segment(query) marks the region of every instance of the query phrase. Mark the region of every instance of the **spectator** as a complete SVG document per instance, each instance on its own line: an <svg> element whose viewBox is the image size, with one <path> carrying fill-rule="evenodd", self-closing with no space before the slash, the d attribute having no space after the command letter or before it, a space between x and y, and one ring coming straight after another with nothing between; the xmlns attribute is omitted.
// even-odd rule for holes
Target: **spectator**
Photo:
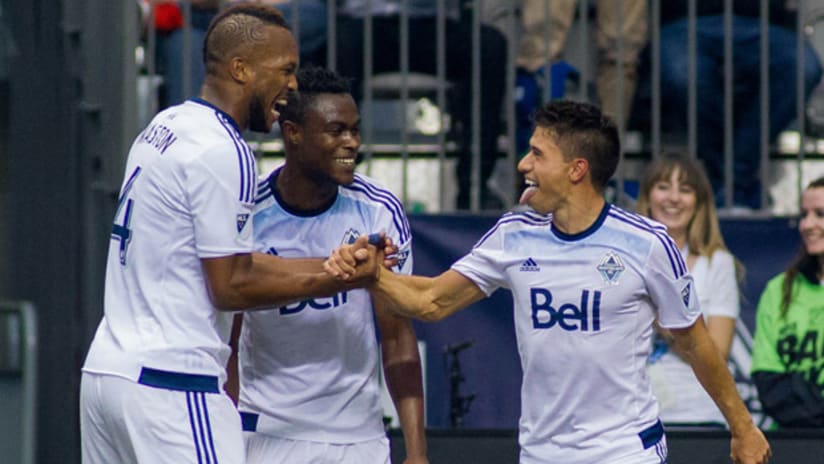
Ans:
<svg viewBox="0 0 824 464"><path fill-rule="evenodd" d="M710 185L703 168L697 160L681 155L669 154L658 157L647 167L642 176L637 211L667 226L667 232L681 251L688 268L694 279L696 291L710 337L724 359L728 358L740 309L738 283L736 279L738 264L726 247L721 234ZM708 425L727 426L723 415L699 383L688 363L670 346L671 334L660 327L647 369L660 409L659 416L665 425Z"/></svg>
<svg viewBox="0 0 824 464"><path fill-rule="evenodd" d="M321 65L325 62L325 49L327 37L327 15L326 0L253 0L254 3L262 3L274 6L280 10L297 37L301 66L311 63ZM236 2L243 0L232 0Z"/></svg>
<svg viewBox="0 0 824 464"><path fill-rule="evenodd" d="M614 0L598 0L596 8L596 34L598 57L598 65L596 85L598 97L605 113L617 120L619 111L625 123L629 114L637 80L636 64L640 53L647 40L647 0L624 0L619 4ZM549 42L546 37L547 0L524 0L522 14L522 32L517 59L519 88L539 85L542 78L540 74L547 64L557 62L568 38L579 0L554 0L549 3ZM531 98L523 104L522 115L528 114L541 103ZM623 78L623 112L619 104L619 82ZM552 74L565 73L570 69L553 67ZM523 94L537 96L538 92L528 90ZM525 120L521 127L525 132L530 130ZM553 93L545 97L559 97L563 95ZM617 44L619 39L623 40L621 50ZM623 63L623 71L619 73L619 63ZM528 140L529 134L522 131ZM524 152L522 143L519 151Z"/></svg>
<svg viewBox="0 0 824 464"><path fill-rule="evenodd" d="M732 25L734 107L733 130L733 206L757 209L761 207L761 186L759 178L760 157L760 53L761 39L759 2L736 0L734 4ZM720 0L704 0L697 4L696 34L697 152L704 163L716 196L716 206L724 204L724 65L724 2ZM687 0L672 0L661 3L661 63L662 113L667 115L664 129L679 130L686 128L686 114L689 79ZM769 27L769 140L773 140L796 116L796 33L793 28L795 14L785 7L785 0L774 0L770 2ZM803 78L805 99L820 80L821 70L819 59L810 45L805 42ZM650 72L648 60L642 60L641 81L639 85L639 97L649 96ZM639 101L633 106L642 110L649 107L649 103ZM638 114L638 122L647 120L643 114Z"/></svg>
<svg viewBox="0 0 824 464"><path fill-rule="evenodd" d="M824 177L820 177L809 184L802 194L800 219L798 225L802 246L798 256L785 272L770 280L760 298L757 310L756 329L753 350L752 374L763 410L782 427L824 427L824 358L821 354L824 337Z"/></svg>
<svg viewBox="0 0 824 464"><path fill-rule="evenodd" d="M217 12L220 0L189 0L191 7L189 46L187 51L185 44L186 40L182 2L169 0L150 0L154 7L155 28L157 37L155 55L158 71L163 79L159 101L159 110L181 103L188 98L197 96L204 78L205 70L203 63L203 41L210 22ZM188 56L189 75L184 77L184 60ZM188 79L188 94L185 90L184 80Z"/></svg>
<svg viewBox="0 0 824 464"><path fill-rule="evenodd" d="M470 151L471 131L471 107L472 93L481 93L480 149L481 155L480 178L481 205L482 209L500 209L503 205L486 185L493 171L498 154L497 141L500 129L500 114L505 88L506 39L499 30L492 26L482 24L480 37L481 59L480 89L472 89L472 26L467 14L461 15L456 5L449 5L446 23L446 78L454 84L452 113L459 129L461 147L456 172L458 183L458 209L468 209L470 205L472 158ZM400 15L401 2L397 0L370 0L371 11L366 11L366 0L343 0L338 24L337 53L337 69L344 75L354 77L353 93L358 100L363 96L364 15L372 14L373 46L373 70L375 74L400 70L399 45ZM436 75L436 26L437 4L436 0L414 0L408 2L409 30L414 32L414 39L410 39L409 56L409 70Z"/></svg>

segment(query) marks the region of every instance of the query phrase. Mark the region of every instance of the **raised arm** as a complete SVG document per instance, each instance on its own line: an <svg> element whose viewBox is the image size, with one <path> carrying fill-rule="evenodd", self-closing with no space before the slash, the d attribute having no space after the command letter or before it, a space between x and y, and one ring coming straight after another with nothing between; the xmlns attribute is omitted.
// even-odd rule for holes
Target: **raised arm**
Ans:
<svg viewBox="0 0 824 464"><path fill-rule="evenodd" d="M201 260L208 281L211 299L214 305L220 310L236 310L260 308L283 305L308 297L328 296L344 290L363 287L376 278L377 265L375 260L376 248L367 244L368 237L362 236L351 247L351 252L359 256L360 264L346 280L337 279L323 271L323 259L289 259L260 253L242 254Z"/></svg>
<svg viewBox="0 0 824 464"><path fill-rule="evenodd" d="M378 270L378 278L376 282L367 288L375 299L382 300L386 302L388 308L405 316L428 321L436 321L441 320L473 303L486 297L483 291L469 279L454 270L449 270L435 277L428 277L396 274L382 267Z"/></svg>
<svg viewBox="0 0 824 464"><path fill-rule="evenodd" d="M709 334L702 318L699 317L693 325L680 329L670 329L676 348L690 365L701 384L714 401L726 419L731 431L731 457L733 462L739 464L765 464L771 456L771 450L762 432L757 428L739 395L732 377L724 361Z"/></svg>
<svg viewBox="0 0 824 464"><path fill-rule="evenodd" d="M385 302L373 299L373 304L381 336L381 347L384 374L388 390L398 414L404 437L406 456L405 464L428 464L427 451L424 422L424 403L421 364L417 344L417 339L411 321L407 318L394 313L387 309Z"/></svg>

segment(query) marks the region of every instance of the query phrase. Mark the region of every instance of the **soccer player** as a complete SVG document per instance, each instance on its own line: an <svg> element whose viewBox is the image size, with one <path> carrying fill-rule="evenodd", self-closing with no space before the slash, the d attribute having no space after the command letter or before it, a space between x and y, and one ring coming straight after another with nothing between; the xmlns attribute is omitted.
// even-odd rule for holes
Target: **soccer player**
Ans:
<svg viewBox="0 0 824 464"><path fill-rule="evenodd" d="M263 254L253 254L253 233L250 219L256 191L255 156L240 136L243 129L268 132L280 113L274 108L296 89L297 47L280 13L271 7L239 5L220 13L210 25L203 48L207 75L199 97L159 113L137 137L130 150L110 242L105 285L104 314L84 363L80 394L82 457L85 464L176 463L244 464L245 457L240 418L230 398L223 392L232 310L283 304L313 295L332 295L350 287L325 274L322 260L291 262Z"/></svg>
<svg viewBox="0 0 824 464"><path fill-rule="evenodd" d="M242 416L249 464L278 463L303 464L326 462L341 464L389 464L390 450L382 419L375 323L380 331L383 368L389 391L397 409L406 441L407 464L427 464L420 361L411 321L388 310L383 301L371 299L366 290L343 291L330 297L309 299L269 310L243 313L239 349L240 383L239 408ZM390 192L355 172L355 159L360 146L359 113L349 89L349 81L331 71L314 67L301 69L297 76L300 92L291 95L279 121L284 142L285 163L260 184L253 217L256 250L284 257L326 256L335 247L353 242L360 234L383 230L397 247L395 271L404 274L412 273L411 235L401 202Z"/></svg>
<svg viewBox="0 0 824 464"><path fill-rule="evenodd" d="M700 314L692 280L678 249L661 224L606 203L602 194L619 161L619 139L616 126L593 105L554 100L537 111L529 152L518 165L528 184L521 198L533 211L506 214L479 241L470 252L438 277L403 276L380 269L378 281L368 287L374 297L388 301L388 306L414 318L440 320L503 287L512 290L516 332L523 369L520 463L661 463L667 460L666 440L644 367L651 348L654 320L672 333L675 347L683 355L726 418L732 435L731 456L734 463L764 463L770 456L769 446L739 397L727 367L710 339ZM357 262L343 246L326 261L327 271L345 278Z"/></svg>

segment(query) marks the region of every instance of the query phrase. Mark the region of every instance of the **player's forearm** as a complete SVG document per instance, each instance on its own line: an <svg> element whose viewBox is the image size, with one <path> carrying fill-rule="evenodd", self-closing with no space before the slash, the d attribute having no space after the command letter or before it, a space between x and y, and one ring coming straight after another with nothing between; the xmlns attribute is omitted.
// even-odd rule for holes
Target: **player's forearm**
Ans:
<svg viewBox="0 0 824 464"><path fill-rule="evenodd" d="M322 260L318 259L285 259L257 253L202 260L209 283L210 295L215 306L222 310L245 310L283 305L309 297L327 296L348 288L354 288L357 281L343 282L330 276L322 270Z"/></svg>
<svg viewBox="0 0 824 464"><path fill-rule="evenodd" d="M410 275L399 275L382 267L378 280L372 285L367 287L374 297L386 301L388 308L397 313L407 317L431 322L441 320L464 306L458 300L453 293L439 291L434 278Z"/></svg>
<svg viewBox="0 0 824 464"><path fill-rule="evenodd" d="M424 417L424 402L420 360L416 356L414 360L398 362L386 365L384 370L388 388L397 412L404 437L407 458L425 458L428 452L425 434Z"/></svg>
<svg viewBox="0 0 824 464"><path fill-rule="evenodd" d="M707 332L703 328L692 330L693 336L676 336L679 348L695 373L696 377L721 411L727 421L733 435L747 432L754 426L749 412L741 399L731 375L724 360Z"/></svg>

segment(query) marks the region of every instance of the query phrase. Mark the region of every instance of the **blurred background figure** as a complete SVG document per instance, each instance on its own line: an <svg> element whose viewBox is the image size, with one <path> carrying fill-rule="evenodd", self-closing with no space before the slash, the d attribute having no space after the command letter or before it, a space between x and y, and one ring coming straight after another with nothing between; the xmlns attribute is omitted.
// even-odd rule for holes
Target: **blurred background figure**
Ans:
<svg viewBox="0 0 824 464"><path fill-rule="evenodd" d="M481 111L480 118L480 196L482 209L502 209L503 203L487 186L499 153L497 142L501 129L501 109L506 87L507 39L497 28L486 24L481 24L480 39L481 73L480 89L472 89L472 32L471 11L462 11L456 1L446 0L446 77L453 85L450 91L450 112L454 118L457 135L460 144L456 175L458 186L457 209L468 209L470 205L472 163L471 146L471 105L473 92L480 92ZM353 77L353 93L358 101L363 97L364 61L364 16L372 14L372 74L400 71L400 54L401 2L397 0L371 0L367 11L367 0L342 0L337 33L337 70L343 75ZM433 75L437 73L436 47L437 5L436 0L409 0L408 5L409 30L414 32L410 37L408 53L410 71Z"/></svg>
<svg viewBox="0 0 824 464"><path fill-rule="evenodd" d="M761 36L760 21L760 1L734 0L733 5L732 30L733 104L733 159L734 179L733 206L750 209L761 209L760 154L760 59ZM696 33L697 153L704 163L716 197L716 206L723 206L725 193L724 178L724 129L725 125L724 70L725 31L724 0L703 0L697 3ZM689 87L688 0L670 0L660 2L661 104L661 112L666 115L662 122L665 130L682 132L686 130ZM769 140L774 141L780 131L787 127L796 116L796 11L788 9L789 1L771 0L769 4ZM641 63L639 87L632 126L649 127L649 106L651 68L648 49ZM805 101L819 81L822 74L819 58L810 44L805 42L803 76Z"/></svg>
<svg viewBox="0 0 824 464"><path fill-rule="evenodd" d="M809 184L802 194L800 216L798 225L802 246L798 256L785 271L769 281L758 303L755 338L753 349L752 377L757 387L760 401L765 412L783 427L824 427L824 358L821 354L824 340L824 177L820 177Z"/></svg>
<svg viewBox="0 0 824 464"><path fill-rule="evenodd" d="M599 0L595 3L597 52L597 95L603 111L616 121L626 122L629 115L637 80L637 64L640 53L647 41L647 0ZM544 99L563 97L562 90L554 87L551 93L537 90L545 79L545 66L552 65L553 82L563 83L567 74L576 72L568 63L560 60L572 26L579 0L523 0L522 13L522 31L516 62L518 69L516 101L519 105L519 129L525 128L525 134L531 130L528 121L520 122L542 103L539 98L543 95ZM527 135L525 140L519 139L518 154L525 154Z"/></svg>
<svg viewBox="0 0 824 464"><path fill-rule="evenodd" d="M203 62L203 41L210 22L217 12L220 5L220 0L188 0L191 15L187 50L186 44L185 7L184 2L169 0L143 0L146 10L150 4L153 9L152 16L156 33L155 59L158 72L162 79L158 101L158 109L162 109L182 102L188 98L198 95L205 73ZM188 79L188 90L185 83L184 79ZM188 76L184 69L188 66Z"/></svg>
<svg viewBox="0 0 824 464"><path fill-rule="evenodd" d="M713 195L707 176L698 161L681 154L666 154L653 159L642 175L637 211L665 225L668 233L678 246L695 281L695 288L710 336L724 359L728 358L740 310L738 281L743 269L727 248L722 237L713 199ZM668 332L660 329L647 367L654 393L659 403L661 420L667 425L695 425L724 427L726 423L722 414L698 381L688 363L671 347Z"/></svg>
<svg viewBox="0 0 824 464"><path fill-rule="evenodd" d="M280 10L291 27L293 33L298 41L301 67L310 63L322 66L325 62L325 55L327 36L327 0L257 0L258 2L272 5Z"/></svg>

